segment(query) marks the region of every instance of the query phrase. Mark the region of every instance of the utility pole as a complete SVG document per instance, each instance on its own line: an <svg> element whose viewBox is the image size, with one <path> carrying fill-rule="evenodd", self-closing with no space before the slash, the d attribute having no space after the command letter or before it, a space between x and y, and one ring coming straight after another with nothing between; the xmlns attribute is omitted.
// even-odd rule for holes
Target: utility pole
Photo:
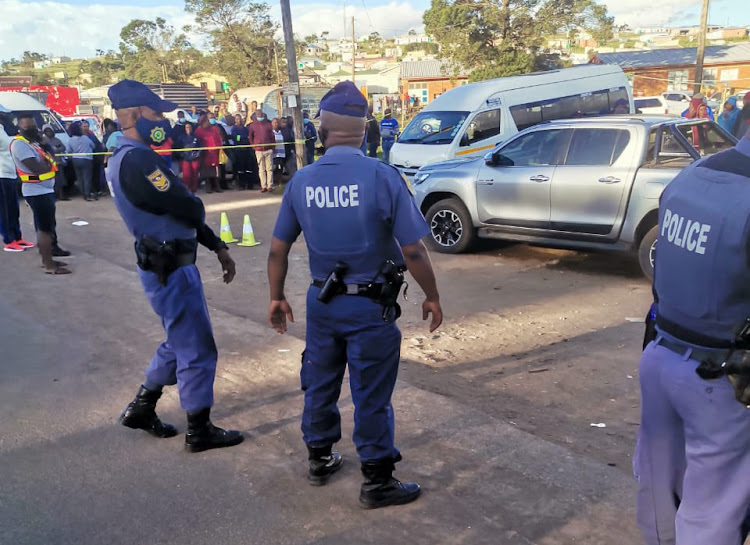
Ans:
<svg viewBox="0 0 750 545"><path fill-rule="evenodd" d="M711 0L703 0L702 2L700 31L697 52L697 58L694 79L694 93L700 92L703 78L703 69L707 36L708 28L709 4Z"/></svg>
<svg viewBox="0 0 750 545"><path fill-rule="evenodd" d="M352 82L355 83L355 59L356 43L355 39L354 20L355 20L353 15L351 19L352 43Z"/></svg>
<svg viewBox="0 0 750 545"><path fill-rule="evenodd" d="M296 103L294 107L290 107L293 119L295 140L298 143L295 145L297 164L297 168L300 169L304 166L305 156L305 152L302 116L301 106L302 106L297 65L295 45L292 23L290 4L290 0L280 0L281 7L282 23L290 88L294 87L295 93L284 93L287 100L293 97Z"/></svg>

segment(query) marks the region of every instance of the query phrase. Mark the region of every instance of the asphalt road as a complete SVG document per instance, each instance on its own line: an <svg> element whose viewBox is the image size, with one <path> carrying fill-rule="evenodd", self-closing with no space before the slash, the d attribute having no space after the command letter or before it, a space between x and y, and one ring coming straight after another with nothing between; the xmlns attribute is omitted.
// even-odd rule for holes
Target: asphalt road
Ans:
<svg viewBox="0 0 750 545"><path fill-rule="evenodd" d="M163 333L138 284L130 239L108 198L96 203L64 202L57 205L60 243L74 252L70 277L43 275L36 251L0 255L0 529L0 544L21 545L179 544L183 545L412 543L417 544L639 544L633 520L634 486L629 464L638 422L637 368L643 325L627 319L643 317L650 301L650 288L630 256L579 253L486 242L470 255L434 257L446 318L443 328L431 335L421 321L419 288L412 282L401 323L404 339L400 379L395 397L397 442L405 457L395 476L421 482L424 496L411 505L366 512L357 506L360 477L351 435L352 403L346 386L341 397L344 438L338 446L346 466L325 488L310 487L306 481L306 453L298 426L302 404L297 367L304 340L304 297L308 275L304 243L294 247L287 292L297 318L288 335L279 336L266 325L268 294L264 263L280 196L245 191L206 196L211 223L218 228L219 213L227 210L236 237L241 234L243 214L250 214L261 247L231 249L238 264L238 278L228 287L221 283L219 265L210 253L201 251L199 260L220 352L213 417L217 424L242 429L249 437L240 447L190 455L182 449L182 436L162 441L118 425L116 419L135 392ZM183 431L186 423L173 388L167 390L159 405L160 416ZM23 232L32 240L29 209L22 207ZM71 225L81 218L88 226Z"/></svg>

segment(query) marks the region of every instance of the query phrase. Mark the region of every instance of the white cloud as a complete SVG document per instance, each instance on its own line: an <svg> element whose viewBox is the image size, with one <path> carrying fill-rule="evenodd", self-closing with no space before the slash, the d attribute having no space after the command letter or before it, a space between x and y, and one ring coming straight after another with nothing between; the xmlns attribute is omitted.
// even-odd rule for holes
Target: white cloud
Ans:
<svg viewBox="0 0 750 545"><path fill-rule="evenodd" d="M698 25L701 0L599 0L602 4L606 5L609 11L616 19L616 24L627 24L632 27L674 24ZM709 22L716 23L725 23L727 16L733 13L732 5L737 5L738 14L741 1L715 0L711 5Z"/></svg>
<svg viewBox="0 0 750 545"><path fill-rule="evenodd" d="M147 19L162 17L178 29L195 21L178 6L172 5L133 6L126 4L92 4L85 7L54 1L33 2L17 0L0 0L2 4L2 19L0 23L0 59L20 58L25 50L75 57L93 56L96 50L118 49L120 29L134 18ZM351 33L351 16L355 16L355 33L359 36L376 30L384 36L404 35L411 28L422 29L422 11L403 1L365 8L365 4L346 7L347 35ZM328 30L334 38L344 35L344 12L342 4L332 3L292 5L295 34L303 36ZM273 3L271 12L274 19L280 20L279 4Z"/></svg>

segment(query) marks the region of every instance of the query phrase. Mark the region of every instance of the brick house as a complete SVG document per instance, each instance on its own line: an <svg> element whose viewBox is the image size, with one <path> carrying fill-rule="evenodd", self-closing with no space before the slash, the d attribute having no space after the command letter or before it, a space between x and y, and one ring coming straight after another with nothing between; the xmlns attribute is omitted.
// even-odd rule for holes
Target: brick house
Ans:
<svg viewBox="0 0 750 545"><path fill-rule="evenodd" d="M400 93L402 97L407 94L411 97L418 98L421 106L428 104L447 91L461 85L468 83L468 74L461 70L457 74L446 60L425 60L423 61L405 62L401 63L400 86Z"/></svg>
<svg viewBox="0 0 750 545"><path fill-rule="evenodd" d="M611 53L595 54L590 62L600 64L615 64L621 67L625 73L632 77L634 96L650 96L669 91L692 91L697 54L696 48L681 48L679 49L659 49L644 51L626 51ZM707 93L719 92L728 89L733 93L750 88L750 42L732 45L716 45L707 47L704 63L703 90Z"/></svg>

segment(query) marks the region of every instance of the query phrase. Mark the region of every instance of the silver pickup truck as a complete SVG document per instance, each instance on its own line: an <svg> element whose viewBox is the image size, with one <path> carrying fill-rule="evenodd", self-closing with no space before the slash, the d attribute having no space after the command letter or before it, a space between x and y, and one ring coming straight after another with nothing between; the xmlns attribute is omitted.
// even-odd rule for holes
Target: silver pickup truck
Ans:
<svg viewBox="0 0 750 545"><path fill-rule="evenodd" d="M501 144L483 158L447 161L422 167L414 178L415 198L430 227L429 245L442 253L460 253L468 250L477 237L511 240L561 248L636 252L644 273L651 279L657 234L658 204L662 189L685 167L699 158L735 146L736 139L710 120L689 120L665 116L610 116L605 118L560 120L537 125L521 132Z"/></svg>

